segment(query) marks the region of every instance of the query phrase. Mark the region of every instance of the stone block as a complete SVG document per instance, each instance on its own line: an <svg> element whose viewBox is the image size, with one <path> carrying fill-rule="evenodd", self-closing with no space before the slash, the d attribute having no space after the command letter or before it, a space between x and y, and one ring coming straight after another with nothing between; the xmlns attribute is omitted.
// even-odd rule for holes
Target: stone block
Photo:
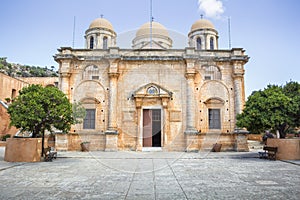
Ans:
<svg viewBox="0 0 300 200"><path fill-rule="evenodd" d="M118 136L117 132L114 133L106 132L106 138L105 151L117 151L118 149Z"/></svg>
<svg viewBox="0 0 300 200"><path fill-rule="evenodd" d="M268 138L267 141L267 146L276 147L278 147L278 150L276 155L276 159L283 160L300 160L300 139L282 139Z"/></svg>
<svg viewBox="0 0 300 200"><path fill-rule="evenodd" d="M42 140L42 138L8 138L6 142L5 155L4 160L8 162L37 162L41 161Z"/></svg>

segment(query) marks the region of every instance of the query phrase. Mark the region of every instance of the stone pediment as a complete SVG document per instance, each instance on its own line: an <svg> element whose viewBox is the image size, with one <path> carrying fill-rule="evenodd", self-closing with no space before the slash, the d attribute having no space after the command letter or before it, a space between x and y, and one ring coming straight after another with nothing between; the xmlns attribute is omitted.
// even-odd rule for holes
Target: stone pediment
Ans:
<svg viewBox="0 0 300 200"><path fill-rule="evenodd" d="M153 83L149 83L141 87L134 92L133 95L134 98L145 97L153 98L154 97L164 97L171 98L172 96L172 92L162 87L157 84Z"/></svg>

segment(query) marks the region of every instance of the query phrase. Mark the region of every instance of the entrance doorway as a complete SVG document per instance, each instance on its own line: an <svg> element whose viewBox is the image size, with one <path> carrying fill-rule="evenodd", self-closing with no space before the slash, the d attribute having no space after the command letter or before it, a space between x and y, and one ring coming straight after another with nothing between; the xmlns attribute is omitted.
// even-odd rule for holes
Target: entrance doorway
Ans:
<svg viewBox="0 0 300 200"><path fill-rule="evenodd" d="M161 110L159 109L143 109L143 147L161 147Z"/></svg>

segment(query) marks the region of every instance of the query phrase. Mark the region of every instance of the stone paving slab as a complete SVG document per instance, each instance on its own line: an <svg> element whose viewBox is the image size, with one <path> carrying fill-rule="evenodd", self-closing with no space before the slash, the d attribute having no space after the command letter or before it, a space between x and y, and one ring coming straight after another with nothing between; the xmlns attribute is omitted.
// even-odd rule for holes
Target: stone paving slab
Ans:
<svg viewBox="0 0 300 200"><path fill-rule="evenodd" d="M203 152L197 153L165 152L59 152L57 159L52 162L24 163L8 163L3 160L3 149L0 148L0 199L124 199L141 199L145 200L150 199L244 199L299 199L300 193L300 165L296 162L270 161L255 157L257 152L242 153L230 152L209 154Z"/></svg>

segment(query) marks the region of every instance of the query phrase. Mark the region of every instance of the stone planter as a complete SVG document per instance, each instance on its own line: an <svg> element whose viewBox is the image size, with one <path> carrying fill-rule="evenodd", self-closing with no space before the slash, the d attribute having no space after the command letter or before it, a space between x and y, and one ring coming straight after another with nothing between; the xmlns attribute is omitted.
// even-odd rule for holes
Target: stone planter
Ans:
<svg viewBox="0 0 300 200"><path fill-rule="evenodd" d="M89 148L90 142L83 142L79 145L81 145L81 150L84 152L88 152L89 150Z"/></svg>
<svg viewBox="0 0 300 200"><path fill-rule="evenodd" d="M222 144L220 144L216 143L216 145L215 143L212 149L212 152L220 152L221 150Z"/></svg>
<svg viewBox="0 0 300 200"><path fill-rule="evenodd" d="M8 138L6 142L6 144L4 160L10 162L40 162L41 160L42 139L43 138Z"/></svg>
<svg viewBox="0 0 300 200"><path fill-rule="evenodd" d="M282 139L268 138L267 141L267 146L276 147L278 147L278 151L276 155L276 159L281 160L300 160L300 138L298 139Z"/></svg>

